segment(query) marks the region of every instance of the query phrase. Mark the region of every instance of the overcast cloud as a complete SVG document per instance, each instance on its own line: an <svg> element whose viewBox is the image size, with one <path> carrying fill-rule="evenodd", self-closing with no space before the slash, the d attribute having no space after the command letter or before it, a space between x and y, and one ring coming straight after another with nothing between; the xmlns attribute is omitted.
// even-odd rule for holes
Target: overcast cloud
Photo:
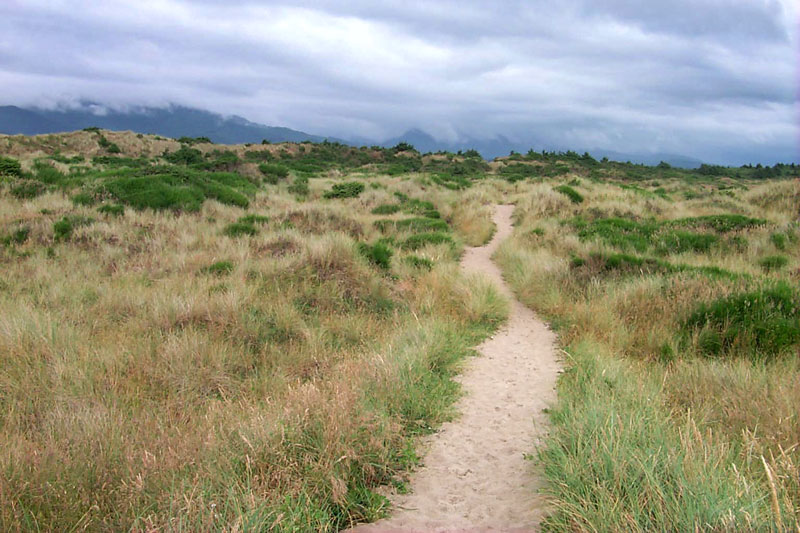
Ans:
<svg viewBox="0 0 800 533"><path fill-rule="evenodd" d="M59 106L87 99L115 106L182 104L325 135L382 139L416 126L442 139L503 135L541 147L601 148L627 152L670 152L723 162L798 160L798 11L793 0L692 0L386 1L303 1L287 2L147 0L3 0L0 4L0 104Z"/></svg>

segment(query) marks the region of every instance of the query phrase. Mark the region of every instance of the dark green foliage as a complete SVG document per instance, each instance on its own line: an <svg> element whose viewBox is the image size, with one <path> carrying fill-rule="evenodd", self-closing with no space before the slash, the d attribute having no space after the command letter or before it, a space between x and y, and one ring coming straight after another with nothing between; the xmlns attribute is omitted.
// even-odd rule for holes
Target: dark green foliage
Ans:
<svg viewBox="0 0 800 533"><path fill-rule="evenodd" d="M96 201L93 195L87 192L81 192L76 194L71 197L72 202L76 205L89 206L93 205Z"/></svg>
<svg viewBox="0 0 800 533"><path fill-rule="evenodd" d="M255 236L258 232L257 228L252 223L242 222L234 222L226 226L223 231L224 234L230 237Z"/></svg>
<svg viewBox="0 0 800 533"><path fill-rule="evenodd" d="M33 179L47 185L60 185L64 181L65 175L59 171L59 170L43 161L37 161L34 165L34 170Z"/></svg>
<svg viewBox="0 0 800 533"><path fill-rule="evenodd" d="M717 279L736 279L742 276L727 270L713 266L693 266L681 264L673 264L662 259L623 254L592 253L586 258L574 256L571 261L571 267L574 273L581 279L589 279L593 277L617 275L617 276L655 274L696 273Z"/></svg>
<svg viewBox="0 0 800 533"><path fill-rule="evenodd" d="M201 152L186 145L182 145L176 152L165 152L162 157L167 161L174 164L179 164L186 165L202 163L203 161L203 157Z"/></svg>
<svg viewBox="0 0 800 533"><path fill-rule="evenodd" d="M770 272L782 269L789 263L789 259L785 256L781 255L769 255L761 258L758 262L759 266L765 270L765 271Z"/></svg>
<svg viewBox="0 0 800 533"><path fill-rule="evenodd" d="M124 214L125 209L123 205L115 204L105 204L97 208L97 211L101 213L113 216L120 216Z"/></svg>
<svg viewBox="0 0 800 533"><path fill-rule="evenodd" d="M446 174L435 174L431 176L431 180L435 183L451 190L459 190L467 188L471 186L473 183L463 176Z"/></svg>
<svg viewBox="0 0 800 533"><path fill-rule="evenodd" d="M99 127L91 126L93 127L87 127L82 129L82 131L87 132L101 133L99 132L101 131Z"/></svg>
<svg viewBox="0 0 800 533"><path fill-rule="evenodd" d="M18 245L24 244L28 240L30 232L30 228L27 226L21 226L15 230L11 233L0 238L0 244L5 246Z"/></svg>
<svg viewBox="0 0 800 533"><path fill-rule="evenodd" d="M450 244L454 244L452 237L446 233L436 232L432 232L430 233L421 233L415 234L407 238L401 245L404 249L416 250L429 244L436 245L445 243Z"/></svg>
<svg viewBox="0 0 800 533"><path fill-rule="evenodd" d="M217 171L234 171L240 162L238 155L234 152L227 150L225 151L215 150L207 156L211 159L201 165L203 169Z"/></svg>
<svg viewBox="0 0 800 533"><path fill-rule="evenodd" d="M207 197L223 203L240 207L247 207L250 203L245 193L250 194L256 189L248 180L238 174L218 172L203 172L187 169L166 169L166 173L142 176L113 178L105 182L105 189L119 201L138 209L169 209L189 211L197 211ZM160 169L153 169L155 173Z"/></svg>
<svg viewBox="0 0 800 533"><path fill-rule="evenodd" d="M103 165L112 168L120 168L124 167L133 168L139 168L148 166L150 162L147 158L143 157L137 158L122 157L102 156L96 156L92 158L92 162L97 165Z"/></svg>
<svg viewBox="0 0 800 533"><path fill-rule="evenodd" d="M265 176L265 182L275 185L282 179L286 178L289 174L289 170L285 166L278 164L261 163L258 167L260 172Z"/></svg>
<svg viewBox="0 0 800 533"><path fill-rule="evenodd" d="M698 228L705 228L712 229L719 233L725 233L760 226L766 224L766 220L747 217L742 215L734 214L723 214L721 215L712 215L679 219L667 223L668 224L681 227Z"/></svg>
<svg viewBox="0 0 800 533"><path fill-rule="evenodd" d="M21 164L16 160L11 158L0 156L0 176L20 177L22 173Z"/></svg>
<svg viewBox="0 0 800 533"><path fill-rule="evenodd" d="M254 162L259 161L270 161L276 158L271 152L267 150L249 150L244 153L244 160Z"/></svg>
<svg viewBox="0 0 800 533"><path fill-rule="evenodd" d="M682 323L683 332L688 336L695 334L699 351L707 355L745 355L757 360L770 359L795 347L800 341L800 297L794 288L785 281L749 292L730 295L709 303L701 303Z"/></svg>
<svg viewBox="0 0 800 533"><path fill-rule="evenodd" d="M183 144L191 145L203 143L206 144L213 144L210 138L203 136L194 138L190 137L183 136L176 140L180 143Z"/></svg>
<svg viewBox="0 0 800 533"><path fill-rule="evenodd" d="M416 151L415 147L411 144L406 142L400 142L391 149L395 152Z"/></svg>
<svg viewBox="0 0 800 533"><path fill-rule="evenodd" d="M292 184L288 187L287 191L298 196L307 196L309 193L309 187L308 185L309 181L307 176L296 176Z"/></svg>
<svg viewBox="0 0 800 533"><path fill-rule="evenodd" d="M705 253L720 242L720 238L714 234L698 233L681 230L670 229L673 223L664 223L652 220L640 222L632 220L619 218L611 218L599 219L589 222L577 217L572 222L581 240L599 239L624 251L633 250L643 253L652 247L658 254L680 253L691 251Z"/></svg>
<svg viewBox="0 0 800 533"><path fill-rule="evenodd" d="M371 245L364 243L358 243L358 249L361 254L369 260L369 262L383 269L388 270L390 267L390 263L393 251L385 242L379 241Z"/></svg>
<svg viewBox="0 0 800 533"><path fill-rule="evenodd" d="M218 276L226 275L234 270L234 264L230 261L218 261L201 269L201 273L213 275Z"/></svg>
<svg viewBox="0 0 800 533"><path fill-rule="evenodd" d="M34 198L44 193L46 189L44 185L36 181L28 180L20 180L9 189L12 195L19 199L29 199Z"/></svg>
<svg viewBox="0 0 800 533"><path fill-rule="evenodd" d="M770 235L770 240L778 251L785 251L787 244L788 240L789 240L786 234L776 232Z"/></svg>
<svg viewBox="0 0 800 533"><path fill-rule="evenodd" d="M361 182L347 182L343 183L334 184L331 190L324 193L324 197L328 199L337 198L351 198L358 197L365 189L365 185Z"/></svg>
<svg viewBox="0 0 800 533"><path fill-rule="evenodd" d="M94 219L76 215L69 215L63 217L58 221L53 224L54 239L56 242L61 241L65 241L70 239L75 228L88 225L92 223Z"/></svg>
<svg viewBox="0 0 800 533"><path fill-rule="evenodd" d="M581 204L584 200L583 196L577 191L573 188L568 185L561 185L553 188L554 190L568 197L573 204Z"/></svg>
<svg viewBox="0 0 800 533"><path fill-rule="evenodd" d="M396 213L400 211L401 207L400 205L392 204L382 204L372 209L371 213L377 215L387 215Z"/></svg>
<svg viewBox="0 0 800 533"><path fill-rule="evenodd" d="M251 214L238 218L237 222L252 224L253 225L258 224L263 225L269 223L269 217L262 215L255 214Z"/></svg>
<svg viewBox="0 0 800 533"><path fill-rule="evenodd" d="M415 255L410 255L405 258L405 262L413 267L426 270L431 270L434 264L430 259L419 257Z"/></svg>
<svg viewBox="0 0 800 533"><path fill-rule="evenodd" d="M111 142L103 135L98 130L98 145L103 148L109 153L114 154L121 153L121 150L117 144Z"/></svg>
<svg viewBox="0 0 800 533"><path fill-rule="evenodd" d="M416 232L435 231L448 231L449 227L444 220L418 217L414 218L395 220L384 219L375 222L375 227L382 231L386 231L392 229L399 231L411 231Z"/></svg>

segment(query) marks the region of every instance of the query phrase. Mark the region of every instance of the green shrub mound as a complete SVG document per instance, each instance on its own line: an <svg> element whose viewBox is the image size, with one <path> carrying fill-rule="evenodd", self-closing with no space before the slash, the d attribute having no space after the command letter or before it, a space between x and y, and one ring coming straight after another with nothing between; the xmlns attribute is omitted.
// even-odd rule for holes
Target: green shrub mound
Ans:
<svg viewBox="0 0 800 533"><path fill-rule="evenodd" d="M344 183L334 184L331 190L324 193L324 197L328 199L339 198L351 198L358 197L365 189L364 183L359 182L346 182Z"/></svg>
<svg viewBox="0 0 800 533"><path fill-rule="evenodd" d="M89 225L95 221L91 218L77 215L67 215L54 223L53 228L54 240L57 242L69 240L76 228Z"/></svg>
<svg viewBox="0 0 800 533"><path fill-rule="evenodd" d="M289 173L289 169L282 165L267 163L260 163L258 167L260 172L265 176L265 180L267 183L275 185L282 179L288 177Z"/></svg>
<svg viewBox="0 0 800 533"><path fill-rule="evenodd" d="M396 204L382 204L372 209L370 213L377 215L388 215L397 213L401 210L401 206Z"/></svg>
<svg viewBox="0 0 800 533"><path fill-rule="evenodd" d="M301 197L307 196L309 193L309 180L307 176L297 176L291 185L290 184L287 191L291 193Z"/></svg>
<svg viewBox="0 0 800 533"><path fill-rule="evenodd" d="M769 272L780 270L785 267L789 263L789 259L785 256L781 255L769 255L761 258L758 262L759 266L766 271Z"/></svg>
<svg viewBox="0 0 800 533"><path fill-rule="evenodd" d="M0 237L0 245L6 246L21 245L25 243L28 239L30 234L30 228L27 226L22 226L11 232L10 234Z"/></svg>
<svg viewBox="0 0 800 533"><path fill-rule="evenodd" d="M418 233L407 238L402 244L402 248L412 250L416 250L429 244L436 245L445 243L448 244L455 244L451 236L445 233L439 232L431 232L429 233Z"/></svg>
<svg viewBox="0 0 800 533"><path fill-rule="evenodd" d="M419 269L426 270L430 270L434 267L434 263L432 260L414 255L410 255L405 258L405 262L411 266Z"/></svg>
<svg viewBox="0 0 800 533"><path fill-rule="evenodd" d="M366 243L358 243L358 251L372 264L386 270L390 268L393 251L385 242L379 241L371 245Z"/></svg>
<svg viewBox="0 0 800 533"><path fill-rule="evenodd" d="M742 215L734 214L720 214L679 219L666 223L676 226L695 228L705 228L712 229L719 233L724 233L756 227L766 224L766 220L747 217Z"/></svg>
<svg viewBox="0 0 800 533"><path fill-rule="evenodd" d="M682 324L684 334L695 337L698 351L709 356L726 355L744 355L756 360L767 360L794 349L800 341L800 294L787 282L781 282L752 291L731 295L712 302L699 304Z"/></svg>
<svg viewBox="0 0 800 533"><path fill-rule="evenodd" d="M568 197L572 203L576 204L580 204L584 201L584 197L577 191L573 188L568 185L561 185L553 188L554 190Z"/></svg>
<svg viewBox="0 0 800 533"><path fill-rule="evenodd" d="M721 242L720 236L714 234L693 232L680 229L674 229L670 227L671 223L664 223L653 220L639 221L615 217L598 219L589 222L577 216L571 223L576 230L579 238L584 241L595 239L600 240L623 251L633 250L641 253L652 249L659 255L674 254L688 252L706 253Z"/></svg>
<svg viewBox="0 0 800 533"><path fill-rule="evenodd" d="M201 273L218 276L226 275L233 271L235 265L230 261L223 260L204 267L201 269Z"/></svg>
<svg viewBox="0 0 800 533"><path fill-rule="evenodd" d="M97 208L97 211L101 213L113 216L122 216L125 209L123 205L115 204L105 204Z"/></svg>
<svg viewBox="0 0 800 533"><path fill-rule="evenodd" d="M187 169L183 170L175 168L161 174L112 178L104 183L105 190L121 203L137 209L169 209L185 211L197 211L206 199L214 199L222 203L245 208L249 206L248 195L254 193L256 187L242 176L234 173L220 172L204 172Z"/></svg>
<svg viewBox="0 0 800 533"><path fill-rule="evenodd" d="M591 253L587 258L574 256L571 261L571 268L583 277L618 275L690 273L697 273L713 278L735 279L743 276L728 270L714 266L693 266L681 264L673 264L662 259L624 254Z"/></svg>
<svg viewBox="0 0 800 533"><path fill-rule="evenodd" d="M254 236L258 233L258 229L251 223L245 222L235 222L227 225L223 230L223 234L234 238L248 236Z"/></svg>
<svg viewBox="0 0 800 533"><path fill-rule="evenodd" d="M384 232L393 229L397 231L428 232L444 232L449 230L449 227L445 220L419 217L413 218L394 220L386 219L375 221L375 227Z"/></svg>
<svg viewBox="0 0 800 533"><path fill-rule="evenodd" d="M5 157L0 156L0 176L20 177L22 174L21 164L16 160L11 158Z"/></svg>
<svg viewBox="0 0 800 533"><path fill-rule="evenodd" d="M238 219L237 222L246 223L254 225L257 224L263 225L269 223L269 217L267 216L255 214L251 214L249 215L243 216Z"/></svg>

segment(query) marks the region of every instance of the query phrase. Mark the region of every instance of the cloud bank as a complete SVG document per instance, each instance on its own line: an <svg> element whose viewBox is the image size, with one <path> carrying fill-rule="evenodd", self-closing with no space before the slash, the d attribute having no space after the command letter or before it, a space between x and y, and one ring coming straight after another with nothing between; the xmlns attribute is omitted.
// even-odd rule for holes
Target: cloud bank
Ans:
<svg viewBox="0 0 800 533"><path fill-rule="evenodd" d="M87 0L6 0L0 7L0 83L5 104L53 107L88 99L114 106L183 104L334 137L382 139L416 126L443 140L504 136L542 148L608 149L629 152L674 152L715 162L798 161L798 11L793 0L641 0L437 1L335 2L330 0L289 2L152 0L95 2Z"/></svg>

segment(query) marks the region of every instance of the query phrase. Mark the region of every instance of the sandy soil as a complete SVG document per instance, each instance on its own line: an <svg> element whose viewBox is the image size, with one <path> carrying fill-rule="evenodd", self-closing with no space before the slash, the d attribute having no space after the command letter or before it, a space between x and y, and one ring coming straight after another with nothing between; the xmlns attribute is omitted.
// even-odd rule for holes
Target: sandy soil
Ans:
<svg viewBox="0 0 800 533"><path fill-rule="evenodd" d="M468 249L462 261L462 269L472 272L482 272L492 279L512 303L509 322L479 347L480 356L469 361L461 378L465 395L456 405L461 417L445 425L426 442L425 464L411 478L411 494L392 496L395 511L388 519L353 529L356 533L433 531L440 532L536 531L545 507L543 499L537 492L541 482L533 462L523 457L533 452L545 433L547 419L542 410L555 401L555 386L560 364L556 356L554 333L527 308L515 299L491 257L497 247L512 231L511 217L514 206L496 206L494 218L497 229L491 242L485 246Z"/></svg>

